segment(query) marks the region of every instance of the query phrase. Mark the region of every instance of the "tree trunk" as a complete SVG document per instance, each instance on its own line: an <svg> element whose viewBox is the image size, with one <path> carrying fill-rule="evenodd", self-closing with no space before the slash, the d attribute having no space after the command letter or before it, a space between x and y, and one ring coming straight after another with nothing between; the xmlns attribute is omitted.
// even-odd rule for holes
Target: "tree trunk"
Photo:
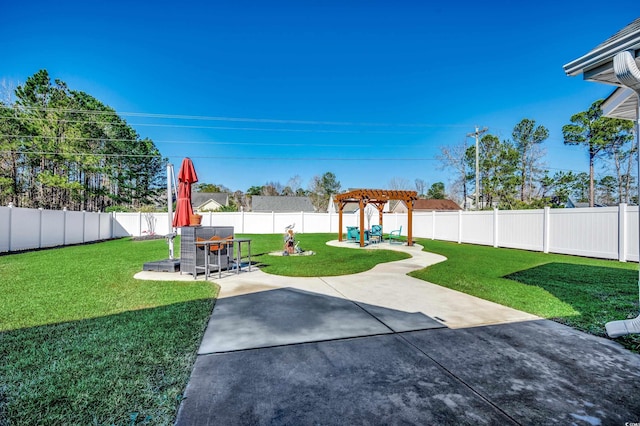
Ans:
<svg viewBox="0 0 640 426"><path fill-rule="evenodd" d="M614 157L614 161L616 172L617 183L618 189L618 195L617 200L618 204L622 203L623 195L623 177L621 172L621 168L619 152L615 152Z"/></svg>
<svg viewBox="0 0 640 426"><path fill-rule="evenodd" d="M521 171L521 175L520 196L520 200L524 202L525 200L525 186L527 181L526 170L526 163L524 159L523 160L523 165Z"/></svg>
<svg viewBox="0 0 640 426"><path fill-rule="evenodd" d="M632 165L634 157L634 151L633 148L630 152L628 159L628 164L626 174L626 178L624 192L624 202L628 204L630 201L631 184L632 178L631 169L632 171Z"/></svg>

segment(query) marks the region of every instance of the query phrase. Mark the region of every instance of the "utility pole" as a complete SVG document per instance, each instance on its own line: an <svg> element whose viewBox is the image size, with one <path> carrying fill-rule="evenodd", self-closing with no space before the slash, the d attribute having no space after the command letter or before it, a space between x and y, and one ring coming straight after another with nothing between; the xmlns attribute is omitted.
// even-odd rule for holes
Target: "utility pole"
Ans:
<svg viewBox="0 0 640 426"><path fill-rule="evenodd" d="M488 127L484 127L481 131L476 124L475 132L467 134L467 137L475 136L475 198L476 210L479 210L479 136L483 134L488 131Z"/></svg>

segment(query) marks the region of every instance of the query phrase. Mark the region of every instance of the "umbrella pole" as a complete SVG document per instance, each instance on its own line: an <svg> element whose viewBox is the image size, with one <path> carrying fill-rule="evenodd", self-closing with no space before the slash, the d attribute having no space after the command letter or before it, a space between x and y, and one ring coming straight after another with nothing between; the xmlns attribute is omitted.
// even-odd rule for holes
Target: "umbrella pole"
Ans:
<svg viewBox="0 0 640 426"><path fill-rule="evenodd" d="M173 166L171 163L167 163L167 191L168 213L168 231L169 259L172 260L174 259L174 252L173 235L170 235L174 232L172 224L173 220L173 209L172 184Z"/></svg>

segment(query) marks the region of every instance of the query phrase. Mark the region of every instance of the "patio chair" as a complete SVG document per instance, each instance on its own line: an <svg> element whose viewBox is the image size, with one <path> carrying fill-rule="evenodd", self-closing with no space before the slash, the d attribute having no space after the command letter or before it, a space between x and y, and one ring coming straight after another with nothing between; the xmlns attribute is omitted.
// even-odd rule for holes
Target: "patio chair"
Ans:
<svg viewBox="0 0 640 426"><path fill-rule="evenodd" d="M394 230L390 232L388 236L390 245L391 244L393 243L397 243L401 244L402 242L400 240L402 228L402 225L399 230Z"/></svg>
<svg viewBox="0 0 640 426"><path fill-rule="evenodd" d="M347 226L347 239L357 241L359 238L359 228L355 226Z"/></svg>
<svg viewBox="0 0 640 426"><path fill-rule="evenodd" d="M382 227L381 225L372 225L371 230L369 234L370 239L375 242L380 242L383 240Z"/></svg>

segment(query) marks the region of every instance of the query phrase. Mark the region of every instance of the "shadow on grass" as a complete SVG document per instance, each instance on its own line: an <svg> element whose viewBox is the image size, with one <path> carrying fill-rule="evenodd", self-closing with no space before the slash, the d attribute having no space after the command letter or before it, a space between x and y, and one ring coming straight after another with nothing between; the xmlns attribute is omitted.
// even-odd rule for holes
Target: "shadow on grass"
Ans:
<svg viewBox="0 0 640 426"><path fill-rule="evenodd" d="M507 275L503 278L514 280L524 284L541 287L559 299L573 307L581 315L570 317L553 318L557 321L598 336L606 336L604 326L607 321L631 318L635 318L638 314L639 305L638 300L638 272L634 270L564 263L549 263ZM640 347L640 336L631 336L619 340L628 348L637 351Z"/></svg>
<svg viewBox="0 0 640 426"><path fill-rule="evenodd" d="M213 307L214 299L202 299L92 319L0 332L0 352L3 361L0 365L0 424L132 424L136 423L169 424L173 422L194 362L197 349Z"/></svg>

